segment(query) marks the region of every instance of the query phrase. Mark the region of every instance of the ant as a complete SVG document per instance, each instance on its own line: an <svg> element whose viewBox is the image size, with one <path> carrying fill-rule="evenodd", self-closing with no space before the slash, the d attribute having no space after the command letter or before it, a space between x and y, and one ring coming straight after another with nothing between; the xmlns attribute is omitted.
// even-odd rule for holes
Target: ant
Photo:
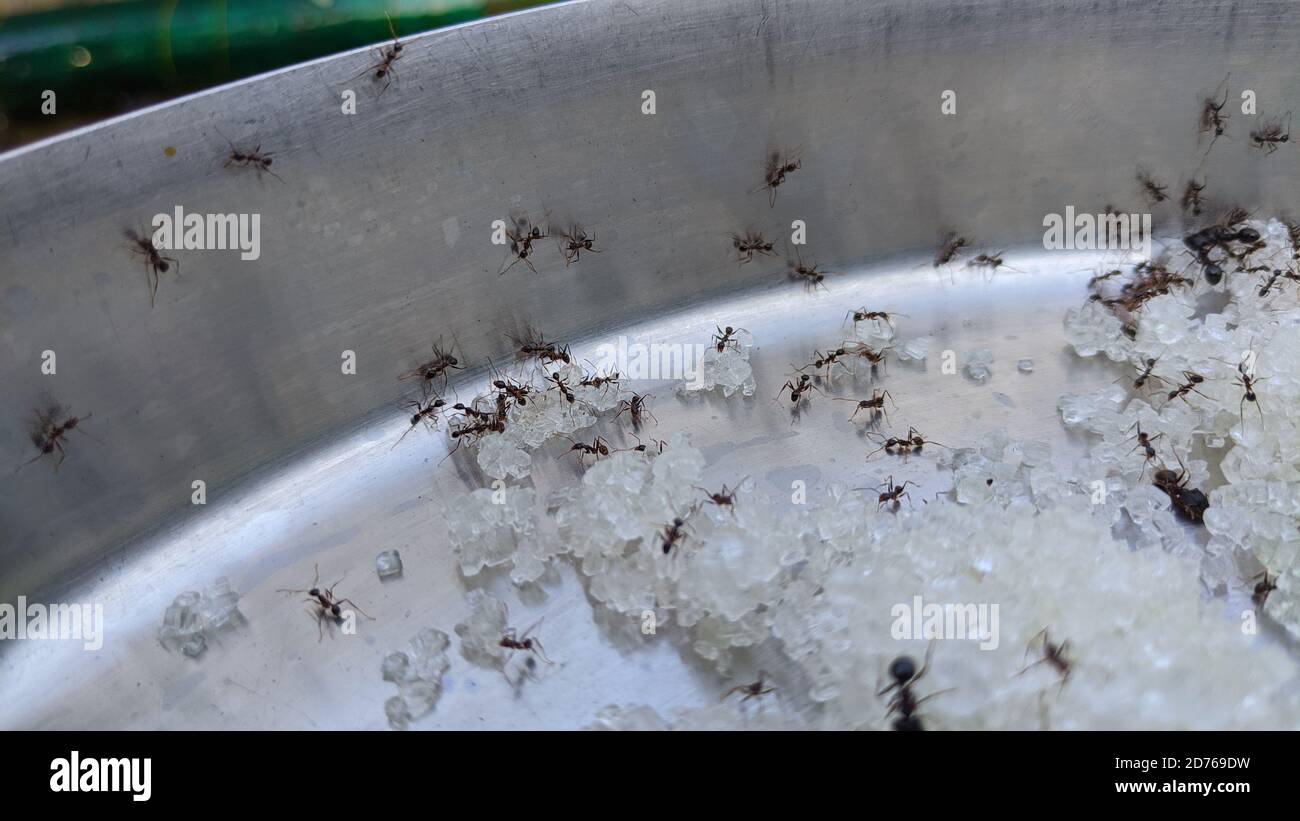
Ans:
<svg viewBox="0 0 1300 821"><path fill-rule="evenodd" d="M37 423L32 427L31 440L38 450L39 454L15 469L15 474L24 467L57 451L59 455L55 463L55 473L67 456L62 443L68 433L77 429L80 424L93 416L89 414L83 417L69 416L67 408L54 403L45 411L36 410Z"/></svg>
<svg viewBox="0 0 1300 821"><path fill-rule="evenodd" d="M262 152L259 144L250 151L239 149L235 144L222 134L230 146L230 153L223 166L245 168L251 167L256 170L259 178L264 171L284 183L284 179L270 169L275 152Z"/></svg>
<svg viewBox="0 0 1300 821"><path fill-rule="evenodd" d="M625 412L629 413L634 430L640 430L643 422L643 416L648 416L658 424L657 418L645 406L647 399L654 399L651 395L632 393L629 399L620 400L618 407L620 408L614 419L616 419Z"/></svg>
<svg viewBox="0 0 1300 821"><path fill-rule="evenodd" d="M404 47L397 36L390 16L385 12L392 41L392 45L379 50L379 61L355 75L353 79L374 70L373 81L386 80L379 97L385 92L391 83L398 76L393 63L400 57Z"/></svg>
<svg viewBox="0 0 1300 821"><path fill-rule="evenodd" d="M905 491L908 485L920 487L917 483L907 480L901 485L893 485L893 478L891 473L886 482L871 489L879 491L883 487L884 491L878 494L878 510L883 509L885 505L892 502L893 510L897 511L901 505L900 498L907 497L911 506L910 494Z"/></svg>
<svg viewBox="0 0 1300 821"><path fill-rule="evenodd" d="M1188 472L1179 459L1180 471L1176 473L1165 466L1154 474L1153 485L1168 495L1175 508L1193 523L1202 523L1205 510L1209 507L1208 498L1200 489L1186 487Z"/></svg>
<svg viewBox="0 0 1300 821"><path fill-rule="evenodd" d="M970 244L968 239L953 232L949 232L942 239L939 247L936 252L934 263L936 268L952 261L962 250Z"/></svg>
<svg viewBox="0 0 1300 821"><path fill-rule="evenodd" d="M1130 453L1141 448L1145 454L1143 473L1145 472L1146 465L1158 458L1152 442L1163 437L1164 433L1159 433L1155 437L1151 437L1141 429L1140 422L1135 422L1133 427L1136 427L1137 431L1135 437L1129 437L1137 439L1137 443Z"/></svg>
<svg viewBox="0 0 1300 821"><path fill-rule="evenodd" d="M662 545L662 551L665 556L671 553L686 537L686 524L684 519L680 517L675 517L670 525L664 526L663 531L659 534Z"/></svg>
<svg viewBox="0 0 1300 821"><path fill-rule="evenodd" d="M758 699L767 694L775 692L776 687L764 687L766 674L760 670L756 681L748 684L738 685L729 689L722 696L723 701L738 692L744 694L741 700L742 704L753 699Z"/></svg>
<svg viewBox="0 0 1300 821"><path fill-rule="evenodd" d="M1248 580L1256 583L1253 588L1252 601L1258 609L1263 607L1270 593L1277 588L1276 579L1276 575L1270 580L1268 571L1266 570L1259 574Z"/></svg>
<svg viewBox="0 0 1300 821"><path fill-rule="evenodd" d="M1186 394L1193 392L1204 397L1205 395L1195 388L1196 385L1200 384L1204 381L1204 377L1196 373L1184 370L1182 374L1186 382L1168 393L1166 402L1170 402L1178 398L1183 398L1186 403Z"/></svg>
<svg viewBox="0 0 1300 821"><path fill-rule="evenodd" d="M1219 101L1215 99L1217 95L1208 97L1204 99L1199 121L1199 132L1204 133L1213 130L1215 136L1206 151L1207 155L1219 137L1223 136L1225 132L1225 121L1230 117L1222 112L1228 99L1228 87L1229 73L1219 87L1223 89L1223 99Z"/></svg>
<svg viewBox="0 0 1300 821"><path fill-rule="evenodd" d="M614 371L606 375L585 376L579 383L580 386L593 388L598 390L605 389L612 385L617 387L620 381L620 375L618 371Z"/></svg>
<svg viewBox="0 0 1300 821"><path fill-rule="evenodd" d="M728 506L734 517L735 511L736 491L742 486L748 477L741 479L736 489L729 489L727 485L723 484L721 490L716 493L695 485L695 489L703 491L706 496L706 502L714 504L719 507Z"/></svg>
<svg viewBox="0 0 1300 821"><path fill-rule="evenodd" d="M133 229L125 229L124 234L132 243L130 250L144 257L145 264L151 287L150 298L153 309L160 278L160 274L168 272L174 263L179 277L179 262L174 258L161 255L151 237L136 233Z"/></svg>
<svg viewBox="0 0 1300 821"><path fill-rule="evenodd" d="M530 652L547 664L554 664L545 654L544 648L539 639L530 636L531 631L541 624L541 620L527 629L520 637L514 628L508 628L504 631L498 646L515 651L523 651Z"/></svg>
<svg viewBox="0 0 1300 821"><path fill-rule="evenodd" d="M893 330L892 318L895 316L907 316L902 314L892 314L888 312L880 311L869 311L864 308L849 311L846 318L851 317L855 330L858 324L863 321L873 321L877 323L883 321Z"/></svg>
<svg viewBox="0 0 1300 821"><path fill-rule="evenodd" d="M1260 286L1258 293L1260 297L1267 297L1274 284L1279 278L1292 281L1300 281L1300 275L1290 270L1274 269L1264 284ZM1277 285L1280 290L1283 285Z"/></svg>
<svg viewBox="0 0 1300 821"><path fill-rule="evenodd" d="M542 334L532 327L527 326L522 336L508 336L517 347L517 356L524 358L536 358L546 362L555 362L560 361L571 365L571 358L567 346L560 347L553 343L546 342Z"/></svg>
<svg viewBox="0 0 1300 821"><path fill-rule="evenodd" d="M440 409L446 405L446 401L441 398L435 398L422 403L413 401L405 403L403 407L412 408L413 412L408 429L399 438L390 450L396 447L421 421L431 428L436 425L437 415Z"/></svg>
<svg viewBox="0 0 1300 821"><path fill-rule="evenodd" d="M779 151L771 151L765 167L765 184L756 190L767 190L769 198L769 207L774 207L778 187L784 182L787 175L801 168L801 158L795 153L790 153Z"/></svg>
<svg viewBox="0 0 1300 821"><path fill-rule="evenodd" d="M1134 388L1140 388L1144 387L1148 380L1153 379L1164 381L1161 377L1154 375L1152 371L1158 361L1158 357L1148 357L1141 368L1136 368L1139 372L1138 376L1133 380L1133 384Z"/></svg>
<svg viewBox="0 0 1300 821"><path fill-rule="evenodd" d="M442 342L441 337L438 343L431 345L433 357L413 370L399 375L399 380L403 381L414 378L418 378L426 394L430 392L434 380L441 376L444 388L448 382L449 371L465 369L459 365L459 361L452 353L454 347L445 349L441 347Z"/></svg>
<svg viewBox="0 0 1300 821"><path fill-rule="evenodd" d="M598 459L609 456L611 452L609 445L603 437L597 436L589 443L580 442L572 439L569 439L573 444L567 453L578 452L580 461L587 456L594 456Z"/></svg>
<svg viewBox="0 0 1300 821"><path fill-rule="evenodd" d="M712 341L717 352L722 353L728 347L738 352L741 350L740 343L735 334L746 329L740 328L734 328L729 325L724 328L717 326L717 333L713 336Z"/></svg>
<svg viewBox="0 0 1300 821"><path fill-rule="evenodd" d="M804 394L816 387L812 384L810 375L805 374L801 374L797 384L787 380L778 393L778 399L786 390L790 390L790 398L793 406L797 407L804 398Z"/></svg>
<svg viewBox="0 0 1300 821"><path fill-rule="evenodd" d="M1188 180L1183 193L1180 199L1180 206L1184 213L1189 211L1194 215L1198 216L1202 213L1203 207L1203 202L1201 193L1206 187L1206 183L1198 183L1194 178Z"/></svg>
<svg viewBox="0 0 1300 821"><path fill-rule="evenodd" d="M753 230L747 230L743 236L732 234L731 238L736 251L738 264L742 265L753 260L756 253L770 256L776 256L773 242L765 240L761 233Z"/></svg>
<svg viewBox="0 0 1300 821"><path fill-rule="evenodd" d="M1122 270L1117 268L1105 273L1100 273L1091 277L1088 284L1090 288L1094 287L1099 283L1113 278L1122 275Z"/></svg>
<svg viewBox="0 0 1300 821"><path fill-rule="evenodd" d="M857 413L863 410L872 410L872 417L883 415L887 423L888 417L884 402L887 397L892 404L892 397L887 390L875 389L871 399L855 400L843 397L834 397L838 401L847 401L856 402L857 406L850 418L852 420L856 417Z"/></svg>
<svg viewBox="0 0 1300 821"><path fill-rule="evenodd" d="M550 382L554 384L554 388L559 390L566 401L570 404L575 403L576 399L575 395L568 385L564 378L556 371L545 377L545 381Z"/></svg>
<svg viewBox="0 0 1300 821"><path fill-rule="evenodd" d="M571 225L567 231L561 232L560 236L561 240L560 249L565 261L566 267L579 260L581 252L600 253L594 246L595 237L587 235L584 229L576 223Z"/></svg>
<svg viewBox="0 0 1300 821"><path fill-rule="evenodd" d="M343 619L342 605L346 604L355 609L368 619L374 619L348 598L335 599L334 588L342 581L342 577L328 588L319 588L319 568L316 564L312 588L306 590L298 589L280 589L276 592L295 593L305 593L310 597L306 600L315 606L319 633L318 641L323 640L324 622L327 618L337 623Z"/></svg>
<svg viewBox="0 0 1300 821"><path fill-rule="evenodd" d="M940 691L918 699L912 688L928 671L935 643L931 642L927 650L922 668L918 671L912 658L908 656L899 656L890 663L889 674L893 682L877 692L877 697L896 691L889 703L886 717L898 712L899 716L892 724L894 731L923 731L924 727L920 717L916 711L921 704L947 691Z"/></svg>
<svg viewBox="0 0 1300 821"><path fill-rule="evenodd" d="M1255 388L1256 384L1266 380L1253 377L1253 368L1247 366L1247 359L1243 359L1237 366L1238 375L1233 384L1243 388L1243 395L1239 405L1239 415L1244 419L1244 403L1248 401L1252 402L1263 420L1262 408L1258 402Z"/></svg>
<svg viewBox="0 0 1300 821"><path fill-rule="evenodd" d="M1139 167L1136 172L1136 178L1148 199L1155 203L1164 202L1167 198L1166 190L1167 186L1159 183L1150 173Z"/></svg>
<svg viewBox="0 0 1300 821"><path fill-rule="evenodd" d="M879 366L886 362L886 353L893 348L887 347L877 351L864 343L851 343L847 345L849 353L860 358L868 360L871 364L871 370L874 375Z"/></svg>
<svg viewBox="0 0 1300 821"><path fill-rule="evenodd" d="M503 275L521 260L536 274L536 269L529 257L532 253L534 241L549 238L549 233L545 233L525 216L513 216L515 227L511 230L506 230L506 235L510 240L510 250L513 260L498 273Z"/></svg>
<svg viewBox="0 0 1300 821"><path fill-rule="evenodd" d="M799 253L796 248L796 260L787 260L788 275L791 280L802 281L807 291L814 291L819 287L827 291L823 283L826 271L820 269L815 262L810 267L804 264Z"/></svg>
<svg viewBox="0 0 1300 821"><path fill-rule="evenodd" d="M500 392L499 396L507 397L520 406L526 406L528 402L527 397L536 390L533 386L521 384L511 379L498 378L492 382L492 386Z"/></svg>
<svg viewBox="0 0 1300 821"><path fill-rule="evenodd" d="M922 434L913 427L909 427L907 436L903 438L892 437L886 438L878 434L874 434L881 437L882 447L867 455L868 460L874 454L883 450L887 453L907 454L914 451L919 453L927 443L947 448L947 446L932 440L925 439Z"/></svg>
<svg viewBox="0 0 1300 821"><path fill-rule="evenodd" d="M1025 655L1028 656L1029 651L1040 637L1043 651L1043 657L1023 668L1016 676L1022 675L1039 664L1048 663L1060 673L1060 681L1058 689L1058 695L1068 681L1072 670L1072 662L1064 656L1070 643L1068 639L1058 645L1051 641L1047 627L1032 637L1027 645Z"/></svg>
<svg viewBox="0 0 1300 821"><path fill-rule="evenodd" d="M1250 138L1254 147L1261 148L1265 151L1266 155L1275 152L1279 145L1289 141L1291 122L1291 111L1286 114L1286 126L1283 130L1281 118L1266 121L1261 125L1251 131Z"/></svg>
<svg viewBox="0 0 1300 821"><path fill-rule="evenodd" d="M986 267L996 272L997 268L1002 267L1006 267L1012 271L1021 272L1021 271L1005 264L1002 257L1003 252L999 251L993 254L981 253L973 258L967 263L967 267Z"/></svg>
<svg viewBox="0 0 1300 821"><path fill-rule="evenodd" d="M813 362L807 364L803 368L812 367L817 369L826 368L825 379L829 381L832 376L833 366L838 364L845 371L851 373L839 358L848 354L846 347L841 347L835 350L825 353L815 349ZM795 370L802 372L803 367Z"/></svg>

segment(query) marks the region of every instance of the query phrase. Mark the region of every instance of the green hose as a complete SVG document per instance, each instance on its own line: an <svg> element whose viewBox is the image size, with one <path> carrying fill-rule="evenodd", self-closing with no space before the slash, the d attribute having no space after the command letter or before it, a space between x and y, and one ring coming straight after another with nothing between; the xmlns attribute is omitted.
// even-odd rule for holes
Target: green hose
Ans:
<svg viewBox="0 0 1300 821"><path fill-rule="evenodd" d="M388 12L399 37L542 3L538 0L202 0L130 0L123 2L67 8L0 19L0 149L146 105L285 66L389 39ZM56 92L55 114L42 113L43 92Z"/></svg>

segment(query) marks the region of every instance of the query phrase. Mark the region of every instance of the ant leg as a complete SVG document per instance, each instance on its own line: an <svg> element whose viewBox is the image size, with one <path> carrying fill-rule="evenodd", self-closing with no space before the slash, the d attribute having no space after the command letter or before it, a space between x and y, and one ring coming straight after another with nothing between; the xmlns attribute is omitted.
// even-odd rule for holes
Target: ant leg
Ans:
<svg viewBox="0 0 1300 821"><path fill-rule="evenodd" d="M346 603L359 612L368 619L373 620L375 619L358 606L349 598L335 600L335 604L341 605Z"/></svg>

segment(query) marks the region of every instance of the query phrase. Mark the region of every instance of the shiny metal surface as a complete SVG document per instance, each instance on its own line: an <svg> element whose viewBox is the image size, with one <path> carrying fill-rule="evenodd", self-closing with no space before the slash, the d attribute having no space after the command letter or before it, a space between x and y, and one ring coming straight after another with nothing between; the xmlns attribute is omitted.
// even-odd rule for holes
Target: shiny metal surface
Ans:
<svg viewBox="0 0 1300 821"><path fill-rule="evenodd" d="M1041 251L1042 217L1066 208L1138 210L1137 163L1178 185L1199 168L1198 103L1229 72L1269 113L1295 104L1300 27L1284 2L1213 3L1179 16L1157 3L945 2L589 0L408 38L397 81L383 94L360 72L374 61L369 50L295 67L0 156L0 458L17 466L32 455L25 426L46 395L94 416L57 474L44 463L0 476L0 599L103 602L107 641L97 654L61 642L0 642L0 727L381 727L392 686L379 679L379 661L426 625L449 632L468 610L435 500L482 481L446 454L442 437L414 436L390 451L404 425L398 374L415 366L438 338L455 339L468 363L509 355L503 333L529 320L584 355L620 333L646 341L704 341L719 321L753 331L758 394L750 401L683 403L657 385L657 436L689 430L718 482L749 473L776 499L794 478L863 484L889 469L937 492L930 461L871 467L842 403L817 402L796 426L772 399L793 361L840 338L845 311L864 303L907 314L899 337L932 336L931 351L993 348L994 376L985 384L893 362L885 382L915 425L941 441L962 445L995 426L1068 447L1055 406L1060 392L1108 384L1116 373L1066 353L1060 331L1063 310L1081 303L1091 258ZM545 614L546 647L562 665L519 691L455 654L440 706L417 727L576 727L607 703L645 702L662 709L716 700L719 682L666 632L649 641L596 615L568 566L522 600L504 578L476 579L508 597L514 624ZM164 275L152 310L142 264L127 249L121 233L181 204L187 211L261 213L262 257L247 262L231 251L181 251L179 276ZM1242 117L1201 168L1216 200L1284 211L1298 180L1293 157L1250 151ZM154 637L167 602L227 574L248 622L197 662L163 651ZM588 224L606 250L569 268L548 252L534 275L520 266L499 277L503 249L489 243L491 223L515 210ZM815 296L786 281L781 260L734 265L727 234L751 225L780 236L796 218L809 225L808 255L836 273ZM352 637L317 642L316 627L278 587L304 587L313 564L376 617ZM930 249L944 226L970 235L1026 273L933 269ZM773 209L758 187L768 150L800 147L804 165L780 190ZM278 179L224 166L225 136L273 152ZM399 548L406 575L382 585L372 571L376 552ZM574 480L574 470L541 454L538 487ZM1158 229L1177 230L1176 204L1155 208ZM339 91L356 89L359 113L342 114ZM940 115L941 92L956 90L958 114ZM190 505L193 480L207 482L209 504ZM58 374L41 375L41 353L57 352ZM340 374L342 351L357 352L357 374ZM656 91L657 113L640 113L645 89ZM1015 371L1019 357L1036 361L1032 375Z"/></svg>

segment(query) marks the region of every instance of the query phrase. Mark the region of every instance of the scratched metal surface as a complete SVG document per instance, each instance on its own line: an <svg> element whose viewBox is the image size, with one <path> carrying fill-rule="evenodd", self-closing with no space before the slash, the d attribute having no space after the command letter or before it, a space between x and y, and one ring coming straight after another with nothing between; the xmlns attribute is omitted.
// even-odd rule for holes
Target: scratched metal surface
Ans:
<svg viewBox="0 0 1300 821"><path fill-rule="evenodd" d="M985 384L892 363L886 384L917 428L957 445L999 426L1075 448L1058 425L1058 394L1111 382L1112 370L1068 356L1059 332L1062 311L1081 302L1090 259L1036 251L1045 213L1141 205L1132 175L1138 162L1177 185L1198 168L1197 102L1231 70L1235 86L1255 89L1264 112L1299 101L1300 27L1284 2L1201 3L1192 15L1155 2L946 2L589 0L407 38L397 81L382 96L361 72L374 58L366 50L221 88L0 157L0 461L17 465L31 456L26 424L45 396L93 416L57 474L42 462L0 477L0 600L103 602L107 643L94 654L60 642L0 642L0 727L382 728L381 658L427 625L450 632L467 607L434 500L480 481L445 453L441 438L420 436L389 450L403 427L398 374L414 366L438 336L455 337L471 364L508 353L501 331L528 320L583 352L621 333L646 341L704 341L717 321L753 331L758 394L752 401L681 403L660 387L658 436L689 430L719 483L750 473L774 499L796 478L866 484L885 468L861 463L863 444L839 403L820 401L795 426L774 396L792 363L838 339L845 310L865 303L908 314L900 336L931 336L933 350L994 349L994 376ZM663 709L715 700L722 682L690 658L671 631L648 641L594 613L572 571L563 566L538 595L517 596L502 577L475 580L508 597L517 626L544 615L546 646L561 664L520 691L454 654L443 702L419 727L577 727L608 702L644 702ZM125 249L122 232L180 204L190 211L261 213L262 258L242 263L233 252L180 252L180 277L165 274L152 310L142 265ZM503 277L488 226L514 209L589 224L606 250L568 269L550 253L535 276L518 266ZM248 622L196 662L162 650L154 638L167 602L224 574L232 580ZM1298 167L1288 154L1263 160L1246 145L1247 123L1237 119L1202 168L1218 198L1281 211L1292 205ZM784 281L782 262L732 263L727 234L750 224L778 235L796 218L809 224L808 254L838 273L817 296ZM313 564L374 616L356 636L318 642L314 622L276 588L305 586ZM928 251L945 225L979 239L1024 272L934 271ZM758 187L767 150L800 146L805 160L771 207ZM224 135L275 152L276 179L224 168ZM403 552L405 577L382 585L373 572L374 554L389 546ZM892 472L939 491L932 463L916 459ZM547 452L542 481L574 480ZM360 112L341 114L339 91L355 88ZM209 504L189 504L193 480L207 481ZM940 116L943 90L957 91L957 116ZM1176 232L1176 208L1159 207L1156 223ZM340 353L357 351L358 373L340 374ZM58 374L40 374L43 350L57 351ZM657 92L657 114L640 113L644 89ZM1032 375L1015 371L1019 357L1035 359Z"/></svg>

